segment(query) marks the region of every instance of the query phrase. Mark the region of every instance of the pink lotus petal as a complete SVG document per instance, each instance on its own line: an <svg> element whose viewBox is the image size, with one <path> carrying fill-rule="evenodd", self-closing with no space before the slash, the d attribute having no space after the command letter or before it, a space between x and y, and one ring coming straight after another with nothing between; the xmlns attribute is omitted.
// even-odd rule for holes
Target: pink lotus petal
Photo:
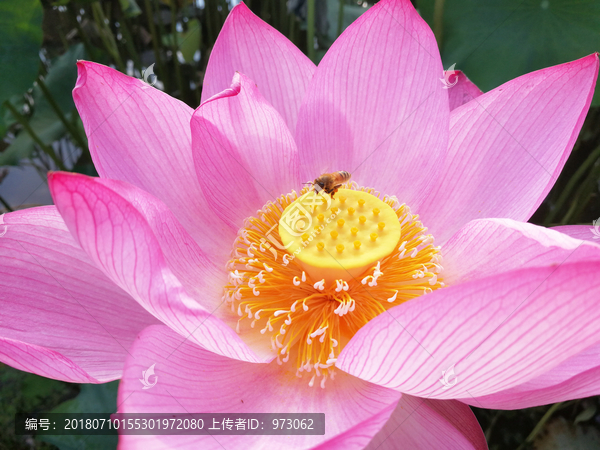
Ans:
<svg viewBox="0 0 600 450"><path fill-rule="evenodd" d="M299 413L316 412L326 414L326 435L300 436L197 436L192 437L174 436L155 436L145 439L139 436L120 436L120 444L122 449L139 448L138 441L149 444L148 448L166 447L188 449L213 448L216 441L225 448L283 448L306 449L311 448L349 430L383 411L390 413L400 397L399 393L370 384L338 372L334 380L328 379L324 390L319 387L319 379L312 388L306 376L301 379L294 376L295 368L275 364L251 364L226 358L204 350L189 342L180 345L179 337L165 326L153 326L143 331L132 348L133 357L129 358L119 390L118 400L119 412L172 413L198 412L257 413ZM156 386L142 391L139 379L142 372L155 363ZM368 439L347 442L347 449L363 448ZM365 428L364 432L376 433L372 428Z"/></svg>
<svg viewBox="0 0 600 450"><path fill-rule="evenodd" d="M401 202L416 206L427 194L425 189L436 175L446 152L448 135L448 95L441 80L443 69L434 35L408 0L382 0L362 15L336 40L320 63L301 106L296 132L296 140L300 154L302 182L312 180L324 172L348 170L357 183L373 187L387 194L397 195Z"/></svg>
<svg viewBox="0 0 600 450"><path fill-rule="evenodd" d="M211 311L215 310L221 302L223 286L227 283L227 273L212 262L178 221L173 214L162 202L146 192L132 185L121 181L97 178L93 178L94 182L101 184L125 199L141 214L150 227L160 246L162 253L169 268L185 288L188 293L204 308Z"/></svg>
<svg viewBox="0 0 600 450"><path fill-rule="evenodd" d="M563 382L558 384L541 388L537 388L537 379L511 389L482 397L461 399L465 403L480 407L499 409L511 409L526 408L593 396L600 394L600 365L586 371L582 372Z"/></svg>
<svg viewBox="0 0 600 450"><path fill-rule="evenodd" d="M445 77L452 86L448 89L449 105L451 111L479 96L483 93L475 84L470 81L462 71L445 71Z"/></svg>
<svg viewBox="0 0 600 450"><path fill-rule="evenodd" d="M214 310L210 311L203 307L190 296L168 267L158 241L144 217L124 198L92 178L81 175L57 172L49 176L50 189L55 203L70 231L94 263L115 283L127 292L149 312L183 336L182 342L188 339L216 353L254 362L262 361L240 339L234 331L213 315ZM207 280L198 280L199 289L208 284Z"/></svg>
<svg viewBox="0 0 600 450"><path fill-rule="evenodd" d="M73 97L85 128L94 165L101 177L126 181L147 191L163 201L198 243L225 263L229 249L222 246L221 241L231 242L236 236L223 226L207 205L199 186L192 159L190 123L193 110L183 103L137 79L129 77L113 69L92 62L80 61L78 65L79 75Z"/></svg>
<svg viewBox="0 0 600 450"><path fill-rule="evenodd" d="M600 244L600 226L597 228L592 224L590 225L571 225L552 227L552 229L577 239L585 240ZM600 225L600 221L598 224Z"/></svg>
<svg viewBox="0 0 600 450"><path fill-rule="evenodd" d="M194 113L191 123L194 160L200 184L211 206L220 218L236 231L241 227L245 218L252 215L268 201L273 201L280 195L301 187L298 181L298 160L296 146L292 136L280 115L264 99L253 82L243 75L237 72L230 88L204 102ZM233 238L228 244L233 244Z"/></svg>
<svg viewBox="0 0 600 450"><path fill-rule="evenodd" d="M519 222L509 219L478 219L470 222L460 229L443 247L443 280L448 286L509 271L529 267L550 266L560 264L566 261L570 263L589 260L600 260L600 246L569 237L556 231L527 223Z"/></svg>
<svg viewBox="0 0 600 450"><path fill-rule="evenodd" d="M524 383L539 376L590 346L600 342L596 324L600 317L597 301L600 291L600 262L565 263L551 267L521 269L439 290L396 307L372 320L356 334L342 352L336 364L339 368L363 379L416 396L438 398L467 398L492 394Z"/></svg>
<svg viewBox="0 0 600 450"><path fill-rule="evenodd" d="M392 413L395 409L396 404L392 404L345 432L338 435L314 448L314 450L345 450L349 448L364 449L389 420Z"/></svg>
<svg viewBox="0 0 600 450"><path fill-rule="evenodd" d="M63 355L70 352L61 348L61 352L51 350L46 346L40 346L8 338L0 337L0 361L14 368L39 375L48 378L70 382L87 383L100 383L113 380L120 377L124 358L121 354L121 360L118 368L106 360L100 362L102 369L98 370L93 367L99 363L96 359L106 359L92 354L87 350L80 362L83 367L87 366L86 370L72 360ZM93 372L99 372L98 378L91 377Z"/></svg>
<svg viewBox="0 0 600 450"><path fill-rule="evenodd" d="M47 377L71 382L100 383L120 378L129 347L139 332L147 326L159 322L98 270L74 240L54 206L49 206L24 210L5 214L0 232L5 232L0 241L0 361L19 369Z"/></svg>
<svg viewBox="0 0 600 450"><path fill-rule="evenodd" d="M524 75L480 96L451 113L449 151L441 177L437 182L437 189L432 189L428 202L416 210L438 242L442 243L467 222L476 218L503 217L527 221L545 197L556 180L573 146L590 105L598 71L598 55L594 54L584 58Z"/></svg>
<svg viewBox="0 0 600 450"><path fill-rule="evenodd" d="M374 438L366 450L426 449L445 449L449 450L488 449L484 434L477 420L469 407L457 401L451 400L432 400L403 395L390 419L385 426Z"/></svg>
<svg viewBox="0 0 600 450"><path fill-rule="evenodd" d="M244 3L239 3L230 13L211 52L202 88L202 102L228 88L235 73L240 72L245 74L257 83L259 89L268 101L282 115L290 130L294 131L300 105L316 67L299 49L280 33L253 14Z"/></svg>
<svg viewBox="0 0 600 450"><path fill-rule="evenodd" d="M476 398L459 399L464 402L479 407L501 409L514 409L538 406L575 398L582 398L600 393L600 348L600 342L569 358L550 370L535 378L515 387L489 395Z"/></svg>

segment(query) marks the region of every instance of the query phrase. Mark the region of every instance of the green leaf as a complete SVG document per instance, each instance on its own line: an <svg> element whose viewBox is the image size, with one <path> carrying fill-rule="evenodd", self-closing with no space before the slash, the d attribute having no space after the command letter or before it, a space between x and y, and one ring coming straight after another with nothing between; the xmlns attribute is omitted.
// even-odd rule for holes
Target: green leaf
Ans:
<svg viewBox="0 0 600 450"><path fill-rule="evenodd" d="M449 0L444 3L441 53L445 68L455 63L457 69L461 70L484 91L490 90L509 80L529 72L581 58L600 50L600 2L595 0L500 0L483 2L479 0ZM420 0L417 5L426 21L433 27L433 10L434 0ZM594 104L600 104L600 89L596 89Z"/></svg>
<svg viewBox="0 0 600 450"><path fill-rule="evenodd" d="M192 19L188 22L186 31L177 33L177 38L178 50L181 51L184 60L189 63L192 62L195 52L200 49L201 43L201 23L196 19ZM164 46L171 47L173 46L173 33L162 36L162 43Z"/></svg>
<svg viewBox="0 0 600 450"><path fill-rule="evenodd" d="M20 412L42 412L47 411L69 398L74 397L79 391L78 385L41 377L36 375L18 370L0 363L0 431L0 449L34 449L33 444L27 442L31 437L15 435L15 413ZM41 446L37 445L36 449L48 449L47 445Z"/></svg>
<svg viewBox="0 0 600 450"><path fill-rule="evenodd" d="M191 19L187 25L187 30L179 36L178 40L179 48L186 62L192 62L195 52L201 47L201 23L196 19Z"/></svg>
<svg viewBox="0 0 600 450"><path fill-rule="evenodd" d="M592 427L584 427L568 424L565 419L561 417L546 425L542 434L538 437L534 443L535 450L595 450L600 448L600 432L596 429Z"/></svg>
<svg viewBox="0 0 600 450"><path fill-rule="evenodd" d="M104 384L86 384L82 385L80 394L75 398L63 403L51 411L53 413L114 413L117 409L116 401L118 388L118 381ZM48 435L44 436L39 436L37 439L56 445L61 450L95 450L114 449L117 445L118 436L72 435L57 435L55 436Z"/></svg>
<svg viewBox="0 0 600 450"><path fill-rule="evenodd" d="M122 10L126 17L128 17L128 18L137 16L141 14L141 10L137 4L135 0L119 0L121 7Z"/></svg>
<svg viewBox="0 0 600 450"><path fill-rule="evenodd" d="M0 71L4 80L0 85L0 104L14 95L21 94L30 88L39 71L39 52L43 35L41 24L42 24L43 9L39 0L1 0L0 5L0 60L2 64Z"/></svg>
<svg viewBox="0 0 600 450"><path fill-rule="evenodd" d="M337 39L340 2L344 3L342 26L342 31L344 30L361 15L369 9L365 7L359 6L355 3L349 3L345 0L327 0L327 16L329 24L328 37L332 43Z"/></svg>
<svg viewBox="0 0 600 450"><path fill-rule="evenodd" d="M0 166L12 165L15 166L19 165L22 160L29 157L33 154L35 146L35 142L26 131L22 131L6 150L0 154ZM43 142L51 143L59 139L65 134L66 130L62 123L58 120L54 114L46 116L42 115L38 115L30 121L32 126Z"/></svg>
<svg viewBox="0 0 600 450"><path fill-rule="evenodd" d="M72 98L72 91L75 85L77 78L77 69L76 64L78 60L85 59L85 50L82 43L70 47L63 55L54 59L48 73L44 80L47 87L60 108L65 114L71 111L76 107ZM45 97L39 87L34 86L33 94L36 112L40 110L53 110Z"/></svg>
<svg viewBox="0 0 600 450"><path fill-rule="evenodd" d="M69 48L69 50L54 60L45 80L46 85L52 96L65 115L69 120L71 111L75 108L71 93L77 78L77 72L76 63L78 59L84 59L85 55L83 44L78 44ZM66 129L37 85L33 89L34 112L29 121L30 125L44 143L50 144L66 134ZM34 140L26 131L22 131L5 151L0 154L0 165L18 165L21 160L31 156L35 147Z"/></svg>
<svg viewBox="0 0 600 450"><path fill-rule="evenodd" d="M590 404L587 408L580 413L578 415L574 420L574 424L578 424L578 423L587 421L594 417L596 415L597 409L596 405L594 404Z"/></svg>

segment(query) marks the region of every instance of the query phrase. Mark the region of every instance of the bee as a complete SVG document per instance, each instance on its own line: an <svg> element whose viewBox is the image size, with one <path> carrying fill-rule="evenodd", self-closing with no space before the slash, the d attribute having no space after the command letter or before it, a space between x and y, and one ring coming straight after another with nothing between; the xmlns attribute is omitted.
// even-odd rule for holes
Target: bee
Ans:
<svg viewBox="0 0 600 450"><path fill-rule="evenodd" d="M323 174L317 178L312 182L308 182L303 184L312 184L316 191L324 190L328 194L330 194L333 200L335 194L344 182L350 181L351 175L348 171L338 171L338 172L328 173Z"/></svg>

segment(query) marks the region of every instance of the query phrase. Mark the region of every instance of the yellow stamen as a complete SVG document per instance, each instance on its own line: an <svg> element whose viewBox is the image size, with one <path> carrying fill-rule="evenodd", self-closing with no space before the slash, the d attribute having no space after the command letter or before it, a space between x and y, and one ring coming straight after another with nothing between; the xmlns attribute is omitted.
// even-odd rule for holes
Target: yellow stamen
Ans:
<svg viewBox="0 0 600 450"><path fill-rule="evenodd" d="M308 372L309 385L313 385L316 378L321 378L320 385L324 387L326 378L332 378L336 359L344 346L355 333L370 320L390 308L442 287L442 262L438 247L434 247L433 238L406 205L399 205L394 198L377 198L374 190L352 186L342 189L330 205L340 208L342 195L347 203L360 204L355 195L363 196L363 207L374 208L371 197L385 204L376 206L380 211L376 222L374 215L357 228L358 220L344 217L347 226L339 228L331 210L326 210L328 202L317 201L316 211L306 208L312 218L322 215L321 226L315 228L304 216L305 232L295 237L294 244L287 248L280 230L285 211L300 197L294 192L268 203L253 217L247 218L234 243L232 256L227 265L229 281L224 288L224 298L238 318L237 329L243 339L247 333L261 333L270 342L279 364L293 361L298 377ZM303 261L300 255L316 253L338 260L338 264L346 265L380 246L385 247L387 253L371 261L363 271L356 276L326 280L322 269L311 272L306 257ZM392 235L397 225L400 230L388 252L388 235ZM376 231L380 233L374 242L368 236ZM334 231L338 242L330 245ZM387 214L388 206L393 214L392 219ZM381 231L380 223L385 223L385 232ZM349 246L353 251L343 251ZM302 194L310 191L305 187Z"/></svg>

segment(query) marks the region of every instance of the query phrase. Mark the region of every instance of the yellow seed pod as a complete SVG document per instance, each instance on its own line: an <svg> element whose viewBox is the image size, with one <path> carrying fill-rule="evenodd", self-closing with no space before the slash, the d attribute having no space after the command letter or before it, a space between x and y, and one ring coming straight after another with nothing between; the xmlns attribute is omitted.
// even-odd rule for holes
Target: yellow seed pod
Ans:
<svg viewBox="0 0 600 450"><path fill-rule="evenodd" d="M314 206L313 193L308 192L287 206L283 212L279 224L279 233L283 244L289 254L295 255L295 260L310 277L316 280L324 280L328 284L340 279L350 281L359 277L374 264L391 253L398 245L402 229L395 210L388 204L369 192L349 189L339 189L335 199L329 199L328 204ZM341 206L341 197L345 197L345 206ZM378 215L373 214L374 209L379 211ZM309 228L308 236L304 235Z"/></svg>

